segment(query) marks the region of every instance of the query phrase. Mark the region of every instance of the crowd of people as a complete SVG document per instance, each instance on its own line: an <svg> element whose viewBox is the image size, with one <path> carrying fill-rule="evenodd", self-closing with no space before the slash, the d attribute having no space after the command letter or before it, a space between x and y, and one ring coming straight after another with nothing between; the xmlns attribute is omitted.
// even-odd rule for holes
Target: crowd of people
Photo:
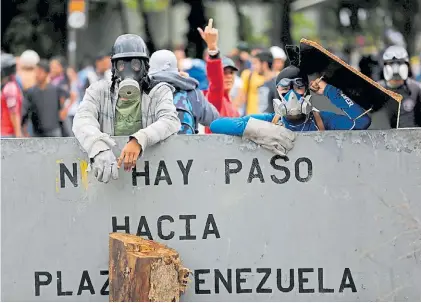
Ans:
<svg viewBox="0 0 421 303"><path fill-rule="evenodd" d="M18 57L1 53L2 107L2 138L25 137L60 137L75 136L90 157L97 180L105 182L118 177L118 168L123 165L126 170L133 168L137 159L147 147L163 140L174 134L196 134L201 132L201 126L205 126L204 133L215 133L242 136L281 156L285 156L292 147L296 131L349 130L367 129L371 123L371 113L354 102L339 89L325 82L322 78L312 81L300 68L299 63L288 57L282 47L274 46L267 49L259 47L251 49L242 43L226 57L221 54L218 45L218 32L211 19L206 27L198 30L207 47L203 60L187 58L183 49L160 50L150 55L145 43L140 36L131 34L122 35L117 38L111 52L98 55L92 63L88 62L77 72L74 67L67 66L65 58L55 57L48 61L40 58L36 52L28 49ZM401 107L384 105L390 120L390 127L421 127L421 85L410 77L408 52L402 46L390 46L383 54L383 78L380 82L383 86L404 96ZM344 114L316 110L312 104L312 94L323 95L336 107ZM115 144L112 135L128 136L129 140L117 160L111 149Z"/></svg>

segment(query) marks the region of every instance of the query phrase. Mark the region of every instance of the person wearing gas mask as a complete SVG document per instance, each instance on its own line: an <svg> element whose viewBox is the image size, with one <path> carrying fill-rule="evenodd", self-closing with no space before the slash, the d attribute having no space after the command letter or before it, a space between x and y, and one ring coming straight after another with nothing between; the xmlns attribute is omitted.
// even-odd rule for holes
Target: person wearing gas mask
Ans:
<svg viewBox="0 0 421 303"><path fill-rule="evenodd" d="M301 71L297 66L290 65L279 73L276 79L276 87L280 99L274 99L274 113L256 114L238 118L221 118L216 120L211 124L210 128L213 133L242 136L283 157L292 149L295 136L294 132L333 130L356 130L367 129L371 123L371 119L363 108L355 103L340 90L320 79L309 83L308 76ZM325 96L337 107L343 111L346 115L341 115L331 112L317 110L312 107L310 90Z"/></svg>
<svg viewBox="0 0 421 303"><path fill-rule="evenodd" d="M2 53L1 56L1 137L6 138L23 137L21 126L21 111L23 96L21 91L15 78L16 74L16 60L14 56L10 54Z"/></svg>
<svg viewBox="0 0 421 303"><path fill-rule="evenodd" d="M405 48L401 46L391 46L383 53L383 72L384 80L378 81L382 86L403 96L403 98L400 104L400 111L398 103L392 100L385 104L385 109L388 115L391 128L402 128L421 127L421 87L417 82L409 77L410 68L409 65L409 57Z"/></svg>
<svg viewBox="0 0 421 303"><path fill-rule="evenodd" d="M147 74L149 67L149 58L146 44L142 38L133 34L125 34L117 38L112 49L112 81L104 79L94 83L88 88L74 118L73 132L91 160L90 167L99 181L107 183L111 178L118 179L118 169L124 162L124 170L129 171L134 167L139 156L144 152L146 148L159 142L178 132L181 126L173 101L173 87L164 82L158 83L151 88ZM111 149L117 143L109 136L127 136L129 141L123 148L118 161Z"/></svg>

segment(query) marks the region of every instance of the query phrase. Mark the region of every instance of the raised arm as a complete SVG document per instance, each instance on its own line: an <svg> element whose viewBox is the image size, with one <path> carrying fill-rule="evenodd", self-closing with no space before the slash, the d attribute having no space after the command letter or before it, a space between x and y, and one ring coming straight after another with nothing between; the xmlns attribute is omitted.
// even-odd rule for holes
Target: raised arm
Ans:
<svg viewBox="0 0 421 303"><path fill-rule="evenodd" d="M208 49L209 57L207 60L206 69L209 82L209 86L208 91L206 97L216 108L220 113L222 108L223 103L224 91L224 74L222 61L219 54L218 43L218 30L215 28L213 28L213 19L209 19L208 25L207 25L204 30L197 28L202 38L206 42Z"/></svg>
<svg viewBox="0 0 421 303"><path fill-rule="evenodd" d="M312 90L327 97L334 106L343 111L345 115L341 115L329 112L322 112L321 114L327 130L363 130L368 128L371 123L371 118L366 111L347 96L339 89L320 80L317 84L313 84Z"/></svg>

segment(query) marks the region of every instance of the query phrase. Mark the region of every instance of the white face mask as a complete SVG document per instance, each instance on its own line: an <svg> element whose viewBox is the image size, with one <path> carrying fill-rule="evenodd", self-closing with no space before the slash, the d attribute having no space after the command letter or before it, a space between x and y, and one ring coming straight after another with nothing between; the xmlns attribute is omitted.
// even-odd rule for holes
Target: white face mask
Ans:
<svg viewBox="0 0 421 303"><path fill-rule="evenodd" d="M383 74L386 81L395 80L407 80L409 75L409 69L407 64L405 63L400 63L402 64L396 63L392 63L390 64L386 64L383 69Z"/></svg>
<svg viewBox="0 0 421 303"><path fill-rule="evenodd" d="M311 95L304 97L300 94L298 94L295 90L291 89L290 91L283 96L281 94L281 100L277 99L273 99L274 105L275 113L281 116L289 116L294 117L302 115L302 114L307 115L312 111L312 105L310 101Z"/></svg>

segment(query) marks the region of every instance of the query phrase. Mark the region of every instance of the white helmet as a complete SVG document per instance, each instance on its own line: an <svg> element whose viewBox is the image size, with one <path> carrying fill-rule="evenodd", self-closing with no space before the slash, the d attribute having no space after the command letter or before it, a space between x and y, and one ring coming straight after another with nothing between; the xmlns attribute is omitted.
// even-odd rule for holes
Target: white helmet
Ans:
<svg viewBox="0 0 421 303"><path fill-rule="evenodd" d="M386 81L393 80L391 79L398 80L407 80L409 73L409 57L408 53L404 47L396 45L387 48L383 55L383 59L384 65L383 70L383 74Z"/></svg>
<svg viewBox="0 0 421 303"><path fill-rule="evenodd" d="M19 62L21 66L26 67L34 67L39 63L40 59L39 55L34 51L32 50L26 50L21 54Z"/></svg>
<svg viewBox="0 0 421 303"><path fill-rule="evenodd" d="M280 47L276 46L272 46L271 48L270 46L270 51L273 57L273 59L281 59L285 61L286 61L287 57L287 56L284 50Z"/></svg>

